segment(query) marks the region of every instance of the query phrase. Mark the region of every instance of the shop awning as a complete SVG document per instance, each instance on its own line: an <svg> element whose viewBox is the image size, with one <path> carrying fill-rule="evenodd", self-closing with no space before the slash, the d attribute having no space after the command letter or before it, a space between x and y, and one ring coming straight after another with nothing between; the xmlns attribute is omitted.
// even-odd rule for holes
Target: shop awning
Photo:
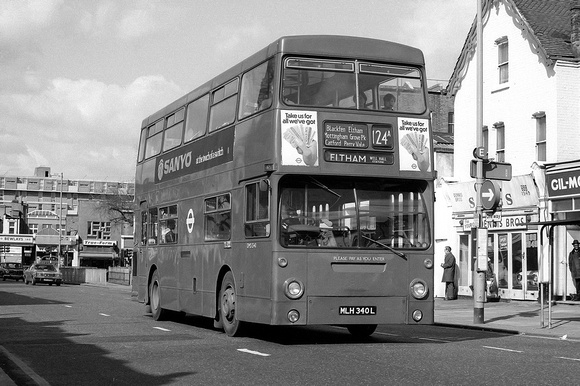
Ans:
<svg viewBox="0 0 580 386"><path fill-rule="evenodd" d="M79 254L80 260L85 259L106 260L111 260L114 258L114 254L111 252L100 252L102 253L96 252L80 252Z"/></svg>
<svg viewBox="0 0 580 386"><path fill-rule="evenodd" d="M519 176L513 176L510 181L496 181L501 188L502 210L513 210L534 207L538 208L539 199L538 190L532 175L523 175ZM475 179L469 182L453 183L446 183L443 187L447 202L452 208L454 213L471 212L475 211L476 202Z"/></svg>

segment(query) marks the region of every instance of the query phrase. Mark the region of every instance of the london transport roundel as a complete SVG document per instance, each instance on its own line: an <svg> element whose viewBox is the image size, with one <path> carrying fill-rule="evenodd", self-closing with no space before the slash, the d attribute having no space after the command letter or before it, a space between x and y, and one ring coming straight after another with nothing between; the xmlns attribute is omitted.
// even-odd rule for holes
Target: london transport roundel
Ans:
<svg viewBox="0 0 580 386"><path fill-rule="evenodd" d="M191 209L190 208L187 215L186 222L187 228L189 233L192 233L195 221L194 216L193 210Z"/></svg>

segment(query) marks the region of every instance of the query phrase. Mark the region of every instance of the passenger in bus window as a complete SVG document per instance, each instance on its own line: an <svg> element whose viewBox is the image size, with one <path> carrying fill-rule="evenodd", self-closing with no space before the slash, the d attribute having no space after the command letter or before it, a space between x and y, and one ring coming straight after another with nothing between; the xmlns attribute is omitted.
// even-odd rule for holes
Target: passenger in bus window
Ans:
<svg viewBox="0 0 580 386"><path fill-rule="evenodd" d="M223 195L218 198L218 209L229 209L230 207L229 196L227 195Z"/></svg>
<svg viewBox="0 0 580 386"><path fill-rule="evenodd" d="M393 111L396 102L396 98L393 94L389 93L388 93L383 97L384 105L383 109L386 110Z"/></svg>
<svg viewBox="0 0 580 386"><path fill-rule="evenodd" d="M165 233L164 238L164 242L167 243L175 243L177 240L177 236L175 233L175 220L168 220L166 224L166 228L164 231Z"/></svg>

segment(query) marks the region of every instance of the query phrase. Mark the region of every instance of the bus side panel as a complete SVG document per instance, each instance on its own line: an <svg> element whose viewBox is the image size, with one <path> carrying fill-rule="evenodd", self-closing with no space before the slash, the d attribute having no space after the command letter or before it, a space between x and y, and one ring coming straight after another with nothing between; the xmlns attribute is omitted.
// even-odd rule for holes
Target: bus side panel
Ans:
<svg viewBox="0 0 580 386"><path fill-rule="evenodd" d="M176 311L180 311L178 296L178 281L176 268L177 266L176 248L159 248L157 255L157 268L159 272L161 289L161 304L164 309Z"/></svg>
<svg viewBox="0 0 580 386"><path fill-rule="evenodd" d="M198 247L196 251L200 253L200 258L202 266L201 270L203 274L202 279L202 309L201 316L214 317L216 313L216 296L220 289L219 284L217 281L221 270L227 262L231 262L232 255L231 248L227 247L227 243L223 241L216 241ZM239 286L239 277L233 276L236 281L236 286Z"/></svg>
<svg viewBox="0 0 580 386"><path fill-rule="evenodd" d="M137 259L136 263L137 267L137 273L133 280L132 289L137 292L137 300L140 302L147 302L148 281L146 273L147 269L146 254L146 248L140 247L138 249L138 253L134 255L134 259Z"/></svg>
<svg viewBox="0 0 580 386"><path fill-rule="evenodd" d="M178 203L178 216L179 220L178 229L178 243L180 244L178 260L177 264L180 307L182 311L193 314L201 314L202 308L202 292L203 288L202 261L200 250L199 240L203 237L203 219L202 206L203 201L199 199L188 198ZM199 193L195 189L195 184L188 184L183 189L182 194L190 197Z"/></svg>
<svg viewBox="0 0 580 386"><path fill-rule="evenodd" d="M234 272L235 276L240 277L238 281L242 284L238 289L238 316L241 320L259 323L270 323L271 307L271 287L272 263L271 240L267 238L260 239L248 239L247 241L234 244L234 259L238 259L241 264L239 269Z"/></svg>
<svg viewBox="0 0 580 386"><path fill-rule="evenodd" d="M185 312L193 314L197 314L201 313L202 305L202 301L201 290L202 286L201 263L195 247L185 246L180 249L178 260L178 273L179 297L180 309Z"/></svg>

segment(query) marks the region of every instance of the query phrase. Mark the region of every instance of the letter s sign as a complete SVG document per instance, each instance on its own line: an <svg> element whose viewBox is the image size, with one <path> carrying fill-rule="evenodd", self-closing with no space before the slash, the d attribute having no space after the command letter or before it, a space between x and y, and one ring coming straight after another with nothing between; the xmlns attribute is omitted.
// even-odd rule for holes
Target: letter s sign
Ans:
<svg viewBox="0 0 580 386"><path fill-rule="evenodd" d="M511 193L506 193L505 198L506 204L511 206L512 204L513 206L513 199L511 195Z"/></svg>
<svg viewBox="0 0 580 386"><path fill-rule="evenodd" d="M475 201L473 197L469 197L468 202L469 200L470 208L472 208L472 209L476 207Z"/></svg>

